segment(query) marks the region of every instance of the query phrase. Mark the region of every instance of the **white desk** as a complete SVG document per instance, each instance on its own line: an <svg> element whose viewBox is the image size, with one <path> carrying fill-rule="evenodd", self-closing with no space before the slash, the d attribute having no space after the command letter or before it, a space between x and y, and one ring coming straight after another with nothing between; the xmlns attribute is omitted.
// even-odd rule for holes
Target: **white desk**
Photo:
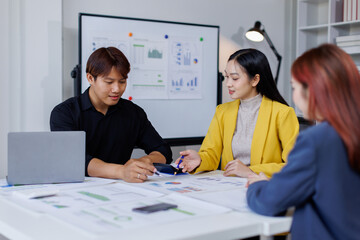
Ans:
<svg viewBox="0 0 360 240"><path fill-rule="evenodd" d="M39 213L25 208L17 203L12 202L10 197L4 196L0 196L0 233L6 237L13 239L115 239L143 239L141 238L153 239L236 239L259 235L267 237L279 233L289 231L291 223L291 217L269 217L261 216L251 212L241 212L233 211L212 216L195 218L190 220L166 223L132 229L121 230L99 235L95 234L91 234L80 228L68 223L48 214Z"/></svg>

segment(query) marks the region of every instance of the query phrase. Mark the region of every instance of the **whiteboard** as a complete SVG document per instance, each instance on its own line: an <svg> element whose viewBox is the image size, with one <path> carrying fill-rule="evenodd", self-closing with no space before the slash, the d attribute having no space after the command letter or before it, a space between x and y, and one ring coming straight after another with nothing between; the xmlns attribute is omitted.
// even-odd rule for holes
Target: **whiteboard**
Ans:
<svg viewBox="0 0 360 240"><path fill-rule="evenodd" d="M219 30L218 26L130 18L80 13L79 18L79 65L81 69L81 91L84 92L89 86L85 72L87 60L93 51L101 47L115 46L122 51L130 62L131 70L128 76L127 88L122 97L132 101L144 109L151 123L163 138L173 145L199 144L206 134L216 107L221 102L221 84L218 78L218 60Z"/></svg>

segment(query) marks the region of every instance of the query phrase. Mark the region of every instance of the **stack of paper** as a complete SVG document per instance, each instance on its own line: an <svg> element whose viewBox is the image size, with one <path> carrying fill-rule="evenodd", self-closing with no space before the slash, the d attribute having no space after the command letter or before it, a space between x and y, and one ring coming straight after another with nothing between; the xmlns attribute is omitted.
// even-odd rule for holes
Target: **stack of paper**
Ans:
<svg viewBox="0 0 360 240"><path fill-rule="evenodd" d="M234 210L245 211L247 206L244 200L245 184L246 179L236 178L226 178L222 176L213 176L204 174L190 177L186 175L167 177L155 177L142 184L132 184L108 179L104 180L95 178L89 178L83 184L68 184L69 187L62 186L65 184L39 185L29 185L25 188L6 186L4 181L0 182L3 186L2 190L15 188L10 194L3 195L13 202L37 213L50 215L71 224L81 228L87 232L103 235L112 232L148 226L221 214L230 212ZM136 208L153 205L160 203L176 204L176 208L144 214L132 210ZM231 204L217 204L223 201L222 196L235 197L240 199L229 201ZM199 192L211 194L203 197L198 194L193 198L190 194ZM223 192L231 189L239 189L234 193L228 192L224 195ZM233 204L239 201L244 202L243 206ZM211 197L213 201L207 201L207 197Z"/></svg>
<svg viewBox="0 0 360 240"><path fill-rule="evenodd" d="M336 37L336 45L343 49L343 50L349 54L356 54L360 53L360 35L352 35L348 36L342 36Z"/></svg>

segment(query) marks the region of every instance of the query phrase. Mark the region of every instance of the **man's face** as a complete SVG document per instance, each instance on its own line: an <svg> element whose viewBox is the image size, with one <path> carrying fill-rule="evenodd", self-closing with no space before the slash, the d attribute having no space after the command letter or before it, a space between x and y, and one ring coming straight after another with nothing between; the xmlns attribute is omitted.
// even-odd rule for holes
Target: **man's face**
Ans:
<svg viewBox="0 0 360 240"><path fill-rule="evenodd" d="M90 89L90 98L92 103L97 110L101 112L105 110L105 114L109 106L116 105L124 92L126 88L127 83L127 79L125 78L113 67L110 73L106 76L99 76L95 79L91 74L87 73L87 78L91 86Z"/></svg>

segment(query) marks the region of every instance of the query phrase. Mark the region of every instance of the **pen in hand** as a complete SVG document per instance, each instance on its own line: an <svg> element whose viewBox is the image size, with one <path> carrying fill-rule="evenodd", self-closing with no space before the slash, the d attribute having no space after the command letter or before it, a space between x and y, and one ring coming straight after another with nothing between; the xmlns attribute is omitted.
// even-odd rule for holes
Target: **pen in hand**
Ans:
<svg viewBox="0 0 360 240"><path fill-rule="evenodd" d="M156 171L155 169L154 174L155 174L160 177L162 177L162 176L157 169Z"/></svg>
<svg viewBox="0 0 360 240"><path fill-rule="evenodd" d="M174 172L174 174L175 176L180 169L180 165L182 162L184 158L184 155L182 155L179 162L177 166L177 171Z"/></svg>

